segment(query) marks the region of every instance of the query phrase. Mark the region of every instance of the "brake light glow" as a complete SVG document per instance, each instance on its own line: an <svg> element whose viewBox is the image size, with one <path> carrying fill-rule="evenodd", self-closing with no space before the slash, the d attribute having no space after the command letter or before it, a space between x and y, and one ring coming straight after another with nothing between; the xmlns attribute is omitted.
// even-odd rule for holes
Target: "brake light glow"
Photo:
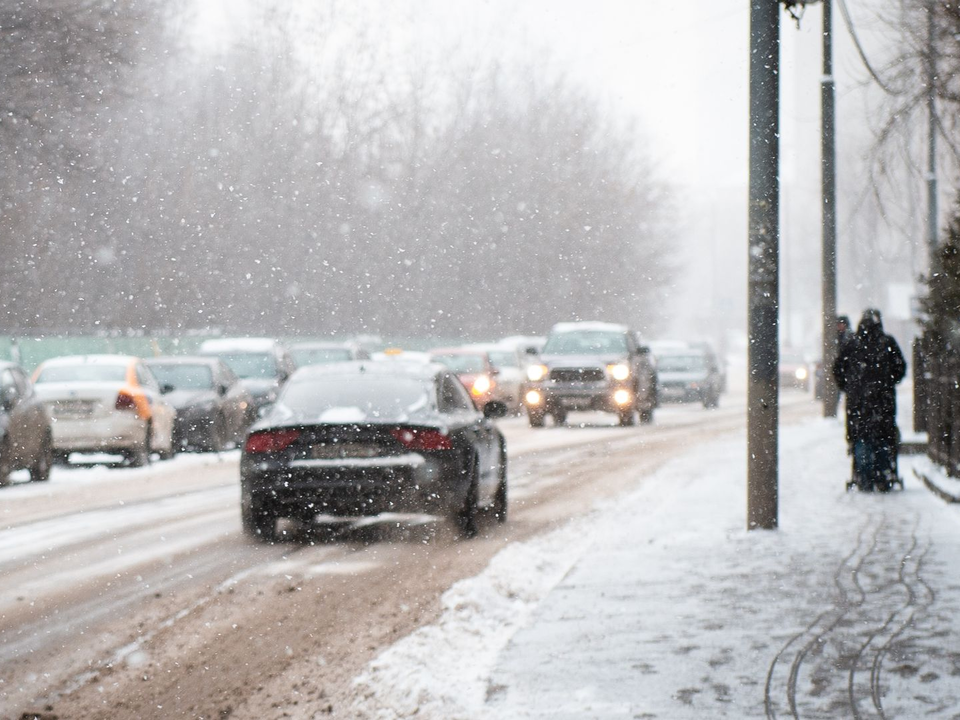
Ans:
<svg viewBox="0 0 960 720"><path fill-rule="evenodd" d="M277 452L289 447L300 435L300 431L293 429L285 429L281 430L274 430L255 432L248 437L244 448L246 453L255 454Z"/></svg>
<svg viewBox="0 0 960 720"><path fill-rule="evenodd" d="M115 409L122 411L137 411L137 407L135 399L131 393L122 390L118 394L115 404Z"/></svg>
<svg viewBox="0 0 960 720"><path fill-rule="evenodd" d="M414 450L447 450L452 449L452 444L449 436L437 430L400 427L391 429L392 436L407 448Z"/></svg>

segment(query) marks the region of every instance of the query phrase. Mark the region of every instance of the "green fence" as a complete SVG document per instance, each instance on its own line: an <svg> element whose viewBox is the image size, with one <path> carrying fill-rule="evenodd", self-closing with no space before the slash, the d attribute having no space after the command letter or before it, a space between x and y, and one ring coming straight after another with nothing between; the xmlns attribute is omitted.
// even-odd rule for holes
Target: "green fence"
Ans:
<svg viewBox="0 0 960 720"><path fill-rule="evenodd" d="M195 353L205 339L219 336L212 334L193 334L179 337L163 336L107 334L103 335L51 335L40 337L0 336L0 360L13 360L29 371L45 360L55 357L86 354L122 354L146 357L161 355L179 355ZM363 343L371 350L380 350L386 347L399 347L409 350L426 350L433 347L452 346L464 343L463 339L436 338L400 339L389 339L371 338ZM280 338L286 343L303 342L313 340L331 340L331 337L315 338L301 337Z"/></svg>

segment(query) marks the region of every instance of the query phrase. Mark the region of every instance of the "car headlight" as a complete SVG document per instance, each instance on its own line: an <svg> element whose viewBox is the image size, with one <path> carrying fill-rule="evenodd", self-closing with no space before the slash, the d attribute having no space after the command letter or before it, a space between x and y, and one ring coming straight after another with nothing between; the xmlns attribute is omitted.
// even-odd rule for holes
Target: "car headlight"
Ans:
<svg viewBox="0 0 960 720"><path fill-rule="evenodd" d="M533 406L539 405L542 401L542 397L539 391L533 390L529 390L525 396L525 400L528 405Z"/></svg>
<svg viewBox="0 0 960 720"><path fill-rule="evenodd" d="M481 395L487 392L491 389L492 385L490 378L485 375L480 375L475 380L472 387L472 393L475 395Z"/></svg>
<svg viewBox="0 0 960 720"><path fill-rule="evenodd" d="M622 381L628 379L630 376L630 369L628 365L620 363L622 364L612 364L607 366L607 370L613 378L618 381Z"/></svg>
<svg viewBox="0 0 960 720"><path fill-rule="evenodd" d="M539 381L545 378L548 373L548 368L544 365L532 365L527 368L527 378L531 381Z"/></svg>
<svg viewBox="0 0 960 720"><path fill-rule="evenodd" d="M795 376L797 380L805 380L808 376L808 372L806 368L800 366L795 372Z"/></svg>

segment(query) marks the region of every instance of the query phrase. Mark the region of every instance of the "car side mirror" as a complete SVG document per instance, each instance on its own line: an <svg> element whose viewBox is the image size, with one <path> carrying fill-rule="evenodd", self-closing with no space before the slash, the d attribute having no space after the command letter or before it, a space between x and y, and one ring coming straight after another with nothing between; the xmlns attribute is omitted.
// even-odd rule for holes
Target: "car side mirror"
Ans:
<svg viewBox="0 0 960 720"><path fill-rule="evenodd" d="M172 384L166 383L160 385L160 391L161 395L166 395L170 393L174 392L175 388Z"/></svg>
<svg viewBox="0 0 960 720"><path fill-rule="evenodd" d="M259 407L256 414L258 418L262 418L266 416L273 408L273 404L271 403Z"/></svg>
<svg viewBox="0 0 960 720"><path fill-rule="evenodd" d="M532 347L527 347L524 351L526 355L535 356L538 354L536 348Z"/></svg>
<svg viewBox="0 0 960 720"><path fill-rule="evenodd" d="M638 354L644 356L649 355L650 353L650 348L647 346L639 346L637 350Z"/></svg>
<svg viewBox="0 0 960 720"><path fill-rule="evenodd" d="M220 396L224 396L229 392L229 388L226 384L220 383L217 387L217 391Z"/></svg>
<svg viewBox="0 0 960 720"><path fill-rule="evenodd" d="M485 404L483 408L483 414L485 418L494 419L505 417L507 413L507 408L505 404L497 401L492 401Z"/></svg>

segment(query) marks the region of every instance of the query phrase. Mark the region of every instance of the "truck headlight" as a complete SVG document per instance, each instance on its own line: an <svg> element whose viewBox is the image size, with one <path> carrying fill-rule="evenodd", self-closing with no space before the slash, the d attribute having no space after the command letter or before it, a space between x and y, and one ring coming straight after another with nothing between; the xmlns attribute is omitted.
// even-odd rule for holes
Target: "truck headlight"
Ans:
<svg viewBox="0 0 960 720"><path fill-rule="evenodd" d="M622 364L612 364L607 366L607 370L613 378L618 381L622 381L628 379L630 376L630 369L628 365L620 363Z"/></svg>
<svg viewBox="0 0 960 720"><path fill-rule="evenodd" d="M802 381L808 378L808 372L806 368L800 367L795 371L795 375L796 379Z"/></svg>
<svg viewBox="0 0 960 720"><path fill-rule="evenodd" d="M539 405L542 401L542 397L540 393L535 390L531 390L526 393L525 398L526 403L530 406L534 406Z"/></svg>
<svg viewBox="0 0 960 720"><path fill-rule="evenodd" d="M630 394L627 390L620 389L615 392L613 397L616 404L620 406L626 405L630 403L632 398Z"/></svg>
<svg viewBox="0 0 960 720"><path fill-rule="evenodd" d="M532 365L527 368L527 374L528 380L535 382L542 380L547 376L548 368L544 365Z"/></svg>

